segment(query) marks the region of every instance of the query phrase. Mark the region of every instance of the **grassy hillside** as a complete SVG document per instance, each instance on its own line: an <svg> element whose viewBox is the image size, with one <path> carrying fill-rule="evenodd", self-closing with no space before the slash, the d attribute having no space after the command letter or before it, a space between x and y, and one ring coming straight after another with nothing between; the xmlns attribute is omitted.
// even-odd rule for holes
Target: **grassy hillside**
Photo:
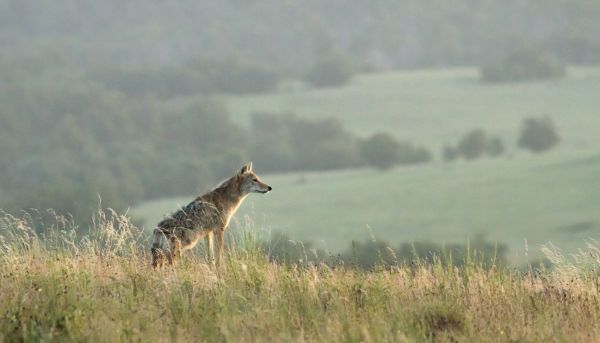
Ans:
<svg viewBox="0 0 600 343"><path fill-rule="evenodd" d="M265 179L274 186L274 191L266 196L250 196L236 217L238 221L246 214L264 228L288 233L293 239L315 241L335 252L348 247L352 239L362 240L370 237L370 230L376 237L393 242L421 240L461 243L477 234L485 234L488 238L510 244L512 260L522 262L528 259L525 239L530 247L529 255L539 251L539 245L550 241L568 249L578 246L588 237L599 237L600 219L597 209L600 198L600 183L596 182L600 171L600 90L600 68L571 68L566 79L557 81L500 85L486 85L478 82L476 70L416 71L360 76L348 87L332 90L284 92L265 96L227 98L237 120L247 122L249 113L258 110L292 111L306 117L336 116L352 130L364 134L380 130L391 132L398 137L411 139L435 149L439 161L427 165L396 169L383 173L370 170L359 170L322 173L302 173L269 176ZM439 160L439 146L456 142L465 131L479 126L505 138L508 154L500 159L446 164ZM550 115L556 123L563 141L559 148L542 155L531 155L516 149L515 144L521 120L526 116ZM145 219L148 228L179 205L187 204L191 196L146 202L132 211L133 215Z"/></svg>
<svg viewBox="0 0 600 343"><path fill-rule="evenodd" d="M600 171L600 154L570 159L557 154L537 157L522 157L510 160L486 160L478 162L450 164L435 163L431 165L396 169L384 173L368 170L267 176L264 180L274 187L274 191L266 195L250 195L236 216L232 228L243 222L243 216L248 215L261 227L288 233L293 239L320 242L335 253L348 247L351 239L366 240L372 233L378 238L395 243L406 241L464 242L477 234L483 234L495 241L508 243L512 249L510 255L513 260L522 262L526 260L525 239L529 244L530 255L537 255L541 243L551 242L563 248L581 247L587 237L597 237L600 233L600 220L597 205L600 201L600 184L596 181ZM148 229L165 214L190 201L190 197L164 199L146 203L134 210L131 215L146 219Z"/></svg>
<svg viewBox="0 0 600 343"><path fill-rule="evenodd" d="M600 311L597 284L597 260L590 271L584 264L598 257L597 250L582 254L580 264L568 267L557 260L556 270L522 274L501 268L483 269L474 261L460 268L439 264L396 265L386 270L366 272L347 267L281 265L267 262L263 252L251 248L251 241L240 241L229 253L223 270L215 271L198 256L189 253L178 266L155 271L150 268L146 247L136 242L140 232L122 216L102 214L96 218L94 235L77 242L71 234L72 226L58 219L44 240L32 234L33 221L0 216L0 342L81 341L105 342L126 341L216 341L270 342L275 341L372 342L385 341L402 342L425 341L555 341L588 342L600 335Z"/></svg>
<svg viewBox="0 0 600 343"><path fill-rule="evenodd" d="M340 89L283 91L275 94L259 96L226 97L227 102L234 118L244 123L248 122L250 114L256 111L292 111L299 115L311 118L338 117L351 131L364 135L383 130L392 133L402 139L410 139L437 148L443 144L454 141L467 130L477 127L485 128L514 142L521 121L524 117L546 115L551 116L565 137L565 147L576 149L596 147L600 141L600 118L598 114L600 106L600 68L569 68L569 77L555 81L492 85L480 83L477 69L472 68L463 69L406 71L363 75L355 78L349 86Z"/></svg>

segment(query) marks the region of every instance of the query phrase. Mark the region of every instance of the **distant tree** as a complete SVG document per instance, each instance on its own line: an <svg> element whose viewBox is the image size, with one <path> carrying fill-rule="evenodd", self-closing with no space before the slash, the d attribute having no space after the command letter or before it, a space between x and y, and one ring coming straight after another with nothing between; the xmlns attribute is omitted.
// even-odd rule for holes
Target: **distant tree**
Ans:
<svg viewBox="0 0 600 343"><path fill-rule="evenodd" d="M360 143L360 154L362 159L365 163L378 169L385 170L390 168L397 164L402 164L406 165L411 164L425 163L432 159L432 155L424 146L416 146L410 142L400 142L387 133L378 133L373 135L368 139Z"/></svg>
<svg viewBox="0 0 600 343"><path fill-rule="evenodd" d="M409 142L401 142L399 146L398 153L398 164L414 164L428 162L432 159L432 155L425 147L421 146L416 146Z"/></svg>
<svg viewBox="0 0 600 343"><path fill-rule="evenodd" d="M351 133L345 130L342 124L338 119L332 118L328 118L320 120L309 120L297 118L288 122L291 142L295 156L294 169L301 169L325 170L351 167L359 163L359 155L357 143L358 139Z"/></svg>
<svg viewBox="0 0 600 343"><path fill-rule="evenodd" d="M489 137L483 129L474 129L474 130L467 132L461 139L456 147L448 145L444 147L442 152L444 160L448 162L452 161L461 156L468 160L476 159L481 157L486 154L492 157L498 157L504 153L504 146L502 140L498 137Z"/></svg>
<svg viewBox="0 0 600 343"><path fill-rule="evenodd" d="M487 137L485 133L482 129L476 129L469 132L459 141L458 146L458 150L462 156L469 160L479 158L485 153L487 145Z"/></svg>
<svg viewBox="0 0 600 343"><path fill-rule="evenodd" d="M401 146L399 142L390 135L386 133L378 133L375 134L365 141L361 143L360 152L362 159L369 165L382 170L388 170L400 161L399 150Z"/></svg>
<svg viewBox="0 0 600 343"><path fill-rule="evenodd" d="M253 113L251 120L251 129L254 137L250 152L251 159L258 165L266 170L273 171L287 171L294 168L294 153L288 127L282 117L292 114L260 113Z"/></svg>
<svg viewBox="0 0 600 343"><path fill-rule="evenodd" d="M486 146L486 153L492 157L497 157L503 154L504 152L504 145L502 141L499 137L493 137L488 140Z"/></svg>
<svg viewBox="0 0 600 343"><path fill-rule="evenodd" d="M449 162L453 161L457 158L458 158L460 154L458 150L454 147L453 146L445 145L443 149L442 153L444 161Z"/></svg>
<svg viewBox="0 0 600 343"><path fill-rule="evenodd" d="M519 136L518 146L536 153L542 152L551 148L558 144L560 142L560 138L552 120L548 117L541 118L527 118L523 120L520 137Z"/></svg>
<svg viewBox="0 0 600 343"><path fill-rule="evenodd" d="M274 68L241 60L225 60L221 61L203 60L193 60L180 66L160 66L148 67L96 69L89 73L91 77L101 82L105 87L118 90L132 96L140 96L152 94L161 98L199 94L215 93L232 94L247 94L262 93L274 90L278 83L280 77Z"/></svg>
<svg viewBox="0 0 600 343"><path fill-rule="evenodd" d="M273 67L256 63L250 61L235 59L236 60L214 61L201 61L197 62L193 65L198 73L198 78L206 80L214 92L233 94L241 94L264 93L275 89L280 77Z"/></svg>
<svg viewBox="0 0 600 343"><path fill-rule="evenodd" d="M255 113L252 118L253 143L251 149L252 158L271 171L281 171L297 169L312 170L325 170L352 167L358 165L360 161L358 149L358 139L344 128L339 120L328 118L320 120L311 120L300 118L292 114L280 113Z"/></svg>
<svg viewBox="0 0 600 343"><path fill-rule="evenodd" d="M499 60L481 67L480 72L482 81L487 82L511 82L533 80L545 79L563 77L566 73L565 66L540 50L529 48L523 48L514 50Z"/></svg>
<svg viewBox="0 0 600 343"><path fill-rule="evenodd" d="M348 83L351 79L354 72L350 62L345 58L340 55L330 54L319 58L309 70L305 77L305 81L309 84L315 87L321 88L342 86Z"/></svg>

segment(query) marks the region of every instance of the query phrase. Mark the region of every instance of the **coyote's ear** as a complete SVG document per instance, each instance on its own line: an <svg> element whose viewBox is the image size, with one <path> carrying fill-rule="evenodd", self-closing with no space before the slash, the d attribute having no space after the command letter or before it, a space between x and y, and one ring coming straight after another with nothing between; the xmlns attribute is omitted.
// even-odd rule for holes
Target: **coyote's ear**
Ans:
<svg viewBox="0 0 600 343"><path fill-rule="evenodd" d="M244 174L248 172L252 171L252 162L249 162L249 163L243 166L240 172L240 174Z"/></svg>

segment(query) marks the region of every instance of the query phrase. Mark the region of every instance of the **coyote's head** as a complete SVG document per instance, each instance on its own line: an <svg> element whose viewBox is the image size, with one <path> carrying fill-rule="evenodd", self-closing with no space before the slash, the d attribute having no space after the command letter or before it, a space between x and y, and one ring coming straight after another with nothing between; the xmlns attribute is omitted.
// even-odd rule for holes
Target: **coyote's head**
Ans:
<svg viewBox="0 0 600 343"><path fill-rule="evenodd" d="M251 193L266 193L272 190L272 187L271 187L260 180L258 176L253 172L252 168L252 164L251 162L243 166L237 175L240 181L240 189L244 194Z"/></svg>

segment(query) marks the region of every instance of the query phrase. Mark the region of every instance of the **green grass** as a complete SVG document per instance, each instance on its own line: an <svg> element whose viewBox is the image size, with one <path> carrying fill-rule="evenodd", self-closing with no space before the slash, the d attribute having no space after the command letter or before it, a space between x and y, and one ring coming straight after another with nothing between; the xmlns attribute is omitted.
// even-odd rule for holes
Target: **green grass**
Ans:
<svg viewBox="0 0 600 343"><path fill-rule="evenodd" d="M347 248L352 240L368 239L372 233L378 238L392 242L424 240L440 242L463 242L477 234L484 234L490 239L510 244L512 261L523 262L533 257L541 244L550 241L568 250L581 245L586 238L600 236L600 181L600 87L600 68L569 68L569 77L560 80L499 85L480 84L476 69L457 69L437 71L422 70L358 76L348 87L328 90L300 90L261 96L230 97L226 99L237 121L248 123L250 113L259 110L291 111L308 118L337 117L352 131L364 135L380 130L429 146L436 155L436 162L427 165L399 168L383 173L371 170L361 170L273 175L265 178L275 189L267 196L250 196L241 208L238 219L248 214L260 225L272 230L286 232L294 239L321 243L333 253ZM447 164L440 161L440 147L448 143L456 143L465 132L478 126L504 138L507 154L499 159ZM521 120L527 116L550 115L554 120L562 139L560 147L541 155L532 155L515 148ZM143 219L149 228L162 217L190 200L191 196L147 202L133 209L133 215Z"/></svg>
<svg viewBox="0 0 600 343"><path fill-rule="evenodd" d="M344 267L289 265L268 262L265 254L244 240L230 244L223 269L215 270L200 256L189 252L176 266L155 270L151 268L147 244L138 241L141 232L122 215L98 213L91 236L75 238L73 224L58 218L49 222L45 239L35 236L32 226L41 227L30 218L0 217L0 342L163 342L167 341L214 342L490 342L502 341L513 342L553 341L590 342L600 335L600 312L598 286L598 246L590 246L572 265L555 251L547 252L556 263L553 271L543 270L538 273L522 273L499 267L483 268L474 261L460 268L438 262L433 264L397 265L371 272ZM252 230L245 237L252 240Z"/></svg>

